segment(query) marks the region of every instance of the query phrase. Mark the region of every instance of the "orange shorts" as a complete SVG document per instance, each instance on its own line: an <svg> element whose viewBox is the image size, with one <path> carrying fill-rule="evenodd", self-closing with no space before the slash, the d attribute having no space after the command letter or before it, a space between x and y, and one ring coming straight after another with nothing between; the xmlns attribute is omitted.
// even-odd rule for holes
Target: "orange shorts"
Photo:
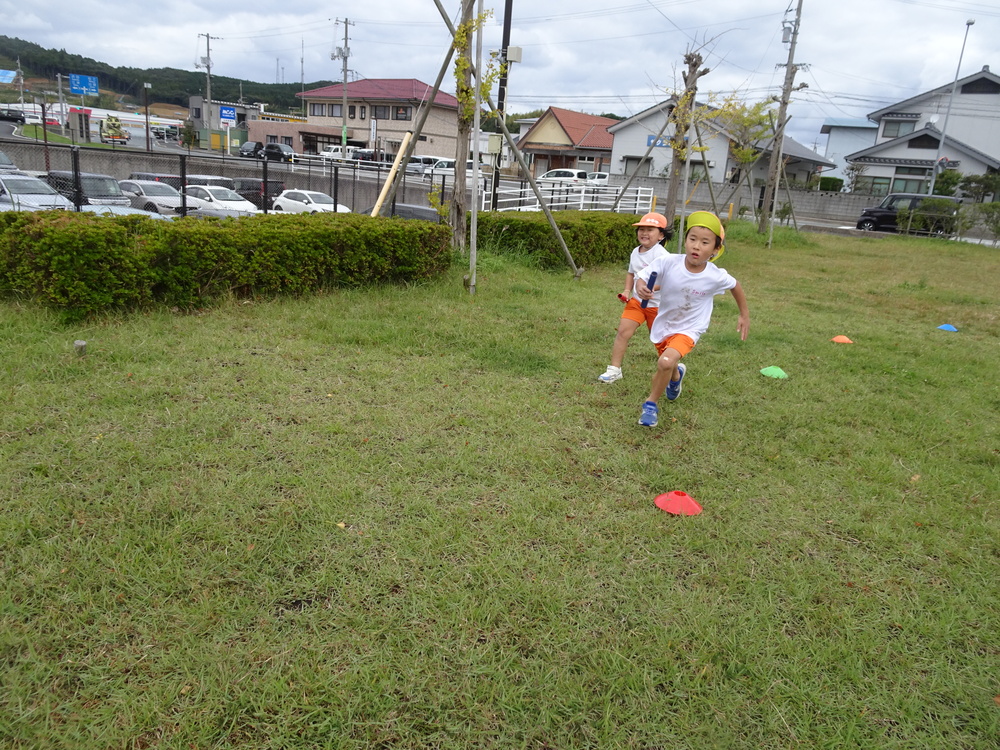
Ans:
<svg viewBox="0 0 1000 750"><path fill-rule="evenodd" d="M642 309L641 304L642 300L637 297L633 297L626 303L624 311L621 317L635 322L638 324L646 323L647 328L651 328L653 321L658 313L658 308L650 306Z"/></svg>
<svg viewBox="0 0 1000 750"><path fill-rule="evenodd" d="M688 354L695 347L695 342L688 336L684 334L675 334L668 337L655 345L659 355L662 356L666 349L670 348L679 352L682 357Z"/></svg>

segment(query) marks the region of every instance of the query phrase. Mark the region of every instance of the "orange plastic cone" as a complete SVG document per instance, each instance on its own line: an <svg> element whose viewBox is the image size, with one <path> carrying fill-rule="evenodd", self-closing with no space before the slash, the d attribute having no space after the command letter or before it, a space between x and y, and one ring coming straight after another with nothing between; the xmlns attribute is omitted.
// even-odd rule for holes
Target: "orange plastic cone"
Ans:
<svg viewBox="0 0 1000 750"><path fill-rule="evenodd" d="M666 512L677 515L697 515L701 513L703 509L692 497L681 491L673 491L657 496L654 501L655 505Z"/></svg>
<svg viewBox="0 0 1000 750"><path fill-rule="evenodd" d="M831 339L832 342L841 343L855 343L847 337L843 335L838 335Z"/></svg>

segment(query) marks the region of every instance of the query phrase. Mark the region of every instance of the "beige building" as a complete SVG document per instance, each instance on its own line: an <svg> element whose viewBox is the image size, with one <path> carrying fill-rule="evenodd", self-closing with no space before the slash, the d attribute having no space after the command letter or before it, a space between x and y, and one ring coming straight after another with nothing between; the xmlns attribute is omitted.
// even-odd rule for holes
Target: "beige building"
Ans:
<svg viewBox="0 0 1000 750"><path fill-rule="evenodd" d="M346 113L344 109L344 84L336 84L296 94L304 100L307 123L298 127L298 144L292 144L296 151L304 153L318 153L327 144L340 144L345 124L348 145L373 149L385 154L394 154L399 151L404 134L413 130L423 107L431 107L418 142L414 147L414 153L454 159L456 146L458 101L454 96L440 91L430 102L431 86L415 79L366 79L346 84Z"/></svg>

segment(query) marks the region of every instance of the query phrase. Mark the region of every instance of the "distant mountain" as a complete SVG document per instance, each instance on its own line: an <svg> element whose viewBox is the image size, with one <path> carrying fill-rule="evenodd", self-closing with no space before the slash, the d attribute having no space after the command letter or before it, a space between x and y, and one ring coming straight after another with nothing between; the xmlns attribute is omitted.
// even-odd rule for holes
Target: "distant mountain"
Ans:
<svg viewBox="0 0 1000 750"><path fill-rule="evenodd" d="M191 96L204 95L206 77L204 73L168 68L146 69L115 67L93 59L67 53L63 50L46 49L31 42L0 35L0 68L15 69L18 58L25 77L40 77L52 80L54 89L58 73L64 77L64 91L68 92L68 74L96 76L102 91L110 91L137 104L142 102L143 83L150 83L156 101L187 107ZM281 84L266 84L212 75L212 100L237 101L241 95L245 103L263 102L271 112L289 112L301 110L301 101L294 95L301 90L301 83ZM336 82L323 80L305 85L307 90L329 85Z"/></svg>

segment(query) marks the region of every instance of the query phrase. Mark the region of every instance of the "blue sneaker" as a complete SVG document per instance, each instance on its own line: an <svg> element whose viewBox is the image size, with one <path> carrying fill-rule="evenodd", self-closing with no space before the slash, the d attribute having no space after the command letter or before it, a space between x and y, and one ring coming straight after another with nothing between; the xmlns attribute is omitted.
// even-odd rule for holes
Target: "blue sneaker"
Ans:
<svg viewBox="0 0 1000 750"><path fill-rule="evenodd" d="M642 407L642 412L638 421L639 426L654 427L658 424L658 407L655 402L645 401Z"/></svg>
<svg viewBox="0 0 1000 750"><path fill-rule="evenodd" d="M679 374L677 380L669 382L665 391L665 395L669 401L673 401L677 399L681 393L682 389L682 383L686 370L686 366L682 363L677 365Z"/></svg>

